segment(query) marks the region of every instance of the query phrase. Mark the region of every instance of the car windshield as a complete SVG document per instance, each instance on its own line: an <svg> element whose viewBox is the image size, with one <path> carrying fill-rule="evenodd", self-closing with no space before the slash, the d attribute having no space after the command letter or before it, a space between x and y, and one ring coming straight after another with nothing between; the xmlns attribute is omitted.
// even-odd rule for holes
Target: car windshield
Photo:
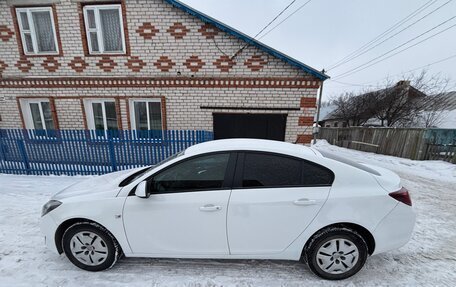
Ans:
<svg viewBox="0 0 456 287"><path fill-rule="evenodd" d="M170 161L183 155L185 151L181 151L183 152L177 153L169 157L155 165L147 167L146 167L131 175L124 179L119 185L119 187L123 187L129 184L139 178L143 175L149 171L166 163Z"/></svg>
<svg viewBox="0 0 456 287"><path fill-rule="evenodd" d="M381 174L377 171L367 166L349 159L333 153L321 150L318 149L318 153L319 151L324 157L343 163L362 170L368 172L377 176L381 176Z"/></svg>

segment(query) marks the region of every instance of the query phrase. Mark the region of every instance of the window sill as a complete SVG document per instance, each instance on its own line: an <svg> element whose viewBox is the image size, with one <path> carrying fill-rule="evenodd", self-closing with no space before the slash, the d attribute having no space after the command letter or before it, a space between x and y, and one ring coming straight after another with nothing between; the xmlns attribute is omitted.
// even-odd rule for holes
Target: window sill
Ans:
<svg viewBox="0 0 456 287"><path fill-rule="evenodd" d="M89 53L85 55L88 57L125 57L129 56L129 54L124 52L122 53L105 53L91 54Z"/></svg>
<svg viewBox="0 0 456 287"><path fill-rule="evenodd" d="M63 53L57 53L47 54L49 53L43 54L28 54L22 53L22 55L20 56L27 58L38 58L55 57L62 57L63 55Z"/></svg>

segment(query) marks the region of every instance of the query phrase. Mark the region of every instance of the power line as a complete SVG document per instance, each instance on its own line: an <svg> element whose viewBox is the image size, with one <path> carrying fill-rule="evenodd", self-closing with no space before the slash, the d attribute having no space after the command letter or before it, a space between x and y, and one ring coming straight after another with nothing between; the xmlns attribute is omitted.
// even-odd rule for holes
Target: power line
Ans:
<svg viewBox="0 0 456 287"><path fill-rule="evenodd" d="M353 56L367 48L381 39L411 19L421 12L429 7L434 4L437 0L430 0L422 6L416 10L400 21L395 24L372 40L365 44L357 50L351 53L339 61L329 67L330 69L341 62Z"/></svg>
<svg viewBox="0 0 456 287"><path fill-rule="evenodd" d="M371 64L366 67L363 68L356 71L351 72L350 74L339 77L337 78L343 78L358 72L366 69L376 64L384 61L394 56L403 52L420 44L432 38L441 34L446 31L455 27L456 27L456 24L453 25L441 31L426 38L421 41L414 44L391 55L378 61Z"/></svg>
<svg viewBox="0 0 456 287"><path fill-rule="evenodd" d="M424 69L422 68L427 68L434 65L450 60L454 58L456 58L456 54L452 55L443 59L430 63L426 65L421 66L401 73L394 74L390 76L381 79L386 79L390 77L395 77L399 75L404 75L404 74L419 70Z"/></svg>
<svg viewBox="0 0 456 287"><path fill-rule="evenodd" d="M264 31L271 25L287 10L298 0L293 0L276 16L262 29L252 38L255 39ZM246 44L237 51L231 58L232 60L250 44Z"/></svg>
<svg viewBox="0 0 456 287"><path fill-rule="evenodd" d="M357 72L358 69L363 68L360 70L364 70L363 66L369 65L368 67L373 66L369 64L379 59L396 50L421 37L430 32L447 23L455 18L456 18L456 16L454 16L439 24L419 35L405 42L398 46L379 56L374 58L369 61L362 64L352 69L338 75L334 77L335 79L345 77L355 71ZM453 25L425 39L424 40L412 45L405 49L400 51L401 52L409 49L421 43L442 33L452 28L456 25ZM382 60L385 60L399 53L394 54Z"/></svg>
<svg viewBox="0 0 456 287"><path fill-rule="evenodd" d="M343 78L358 72L366 69L376 64L386 60L409 49L414 47L446 31L452 28L456 27L456 24L453 25L441 31L426 38L421 41L414 44L391 55L378 61L371 64L365 67L358 70L352 72L347 75L336 77L339 78Z"/></svg>
<svg viewBox="0 0 456 287"><path fill-rule="evenodd" d="M375 86L374 83L377 83L382 80L397 76L402 75L418 70L432 66L452 59L456 58L456 54L454 54L450 56L431 63L418 67L414 68L404 72L391 75L388 76L380 79L381 80L358 84L343 82L331 79L329 80L331 81L348 86L358 86L362 87Z"/></svg>
<svg viewBox="0 0 456 287"><path fill-rule="evenodd" d="M429 0L429 1L410 14L406 17L395 24L379 35L370 41L351 53L340 60L334 64L330 65L329 68L330 69L341 62L347 59L363 50L371 45L398 28L399 27L404 23L414 17L422 11L426 9L430 6L434 4L437 0Z"/></svg>
<svg viewBox="0 0 456 287"><path fill-rule="evenodd" d="M442 8L454 0L450 0L445 3L430 12L422 17L396 33L377 44L350 58L332 67L330 70L334 69L351 61L365 54L375 48L379 46L392 38L406 30L418 23Z"/></svg>
<svg viewBox="0 0 456 287"><path fill-rule="evenodd" d="M284 13L290 7L298 0L293 0L290 4L283 9L277 16L264 27L261 31L257 33L253 39L255 39L264 31Z"/></svg>
<svg viewBox="0 0 456 287"><path fill-rule="evenodd" d="M358 84L343 82L331 79L330 80L330 81L338 83L343 85L350 86L355 86L364 87L373 86L375 85L365 84Z"/></svg>
<svg viewBox="0 0 456 287"><path fill-rule="evenodd" d="M294 12L289 15L283 20L264 34L258 39L260 39L264 38L266 36L290 18L301 10L308 4L313 0L309 0L306 2L294 11Z"/></svg>

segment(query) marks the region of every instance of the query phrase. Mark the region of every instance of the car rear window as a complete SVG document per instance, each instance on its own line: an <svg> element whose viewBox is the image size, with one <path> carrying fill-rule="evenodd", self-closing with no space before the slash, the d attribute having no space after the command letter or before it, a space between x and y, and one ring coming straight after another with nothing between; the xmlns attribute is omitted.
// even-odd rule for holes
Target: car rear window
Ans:
<svg viewBox="0 0 456 287"><path fill-rule="evenodd" d="M375 175L377 176L381 176L381 174L377 171L362 164L349 159L331 152L324 151L322 150L318 150L324 157L340 162L359 169Z"/></svg>

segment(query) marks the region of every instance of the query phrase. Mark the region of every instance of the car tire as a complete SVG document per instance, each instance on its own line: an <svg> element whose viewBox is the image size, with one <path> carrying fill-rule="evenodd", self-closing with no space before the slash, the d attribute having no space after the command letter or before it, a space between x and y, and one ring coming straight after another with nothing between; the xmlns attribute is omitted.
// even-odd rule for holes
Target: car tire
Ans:
<svg viewBox="0 0 456 287"><path fill-rule="evenodd" d="M73 264L82 269L93 272L102 271L111 268L116 262L121 255L121 251L117 242L110 232L97 223L81 222L72 225L65 231L62 240L62 247L67 257Z"/></svg>
<svg viewBox="0 0 456 287"><path fill-rule="evenodd" d="M324 230L313 236L305 250L305 259L312 272L323 279L332 280L342 280L350 277L356 274L363 267L368 256L368 247L362 236L352 229L341 227L332 227Z"/></svg>

